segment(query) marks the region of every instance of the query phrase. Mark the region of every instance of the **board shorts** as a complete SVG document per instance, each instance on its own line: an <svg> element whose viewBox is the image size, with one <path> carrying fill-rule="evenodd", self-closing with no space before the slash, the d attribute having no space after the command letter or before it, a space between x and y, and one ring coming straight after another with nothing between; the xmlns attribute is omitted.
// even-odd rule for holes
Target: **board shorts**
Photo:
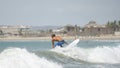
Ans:
<svg viewBox="0 0 120 68"><path fill-rule="evenodd" d="M58 41L55 45L56 46L64 47L62 45L66 42L63 40L62 41Z"/></svg>

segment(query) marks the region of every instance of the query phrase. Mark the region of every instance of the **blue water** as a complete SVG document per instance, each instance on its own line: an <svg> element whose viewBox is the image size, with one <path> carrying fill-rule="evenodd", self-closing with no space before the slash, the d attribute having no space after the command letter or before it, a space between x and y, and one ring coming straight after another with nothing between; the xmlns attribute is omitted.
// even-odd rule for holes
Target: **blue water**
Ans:
<svg viewBox="0 0 120 68"><path fill-rule="evenodd" d="M26 49L31 51L32 50L44 50L52 48L51 47L51 42L49 41L4 41L0 42L0 51L6 49L4 48L15 47L22 48L26 48Z"/></svg>
<svg viewBox="0 0 120 68"><path fill-rule="evenodd" d="M80 40L80 41L77 45L77 46L71 48L67 48L68 45L63 45L66 47L62 48L58 48L52 49L51 40L46 41L42 40L36 40L22 41L16 40L18 41L0 41L0 68L9 68L7 67L16 68L47 68L51 66L51 68L86 68L120 68L120 40ZM74 40L65 40L69 43L70 43ZM38 60L34 59L34 58L38 57ZM5 64L9 67L4 66L2 65ZM9 61L12 60L11 62ZM18 62L19 59L19 64ZM42 63L44 64L39 64ZM32 62L31 60L32 58ZM14 58L16 59L13 59Z"/></svg>

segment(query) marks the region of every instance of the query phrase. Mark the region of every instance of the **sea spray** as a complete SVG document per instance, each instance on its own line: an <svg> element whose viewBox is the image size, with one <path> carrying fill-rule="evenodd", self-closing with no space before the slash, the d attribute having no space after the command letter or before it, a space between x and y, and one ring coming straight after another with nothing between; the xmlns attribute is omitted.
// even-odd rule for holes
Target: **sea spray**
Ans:
<svg viewBox="0 0 120 68"><path fill-rule="evenodd" d="M97 47L91 50L88 56L87 61L94 62L95 63L99 63L97 62L102 63L120 63L120 46L114 47L109 47L106 46L102 47Z"/></svg>
<svg viewBox="0 0 120 68"><path fill-rule="evenodd" d="M26 49L14 48L8 48L10 49L5 49L2 53L1 51L0 58L0 68L62 68L62 66L54 62L50 61L46 60L48 59L38 57L38 56L33 53L28 52Z"/></svg>
<svg viewBox="0 0 120 68"><path fill-rule="evenodd" d="M81 60L82 61L93 63L109 63L113 64L120 63L120 46L112 47L105 46L101 47L89 48L82 48L75 46L73 48L73 44L71 48L70 48L69 44L68 47L62 47L64 48L57 47L51 50L52 51L63 54L64 55L72 58Z"/></svg>

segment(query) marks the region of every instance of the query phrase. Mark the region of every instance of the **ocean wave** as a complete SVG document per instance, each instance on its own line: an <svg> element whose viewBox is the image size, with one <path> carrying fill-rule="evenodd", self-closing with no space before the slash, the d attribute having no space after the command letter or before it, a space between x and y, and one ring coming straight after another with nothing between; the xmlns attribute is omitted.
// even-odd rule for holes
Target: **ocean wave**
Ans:
<svg viewBox="0 0 120 68"><path fill-rule="evenodd" d="M76 46L72 47L71 48L68 44L68 47L62 47L64 48L57 47L49 51L53 51L64 55L72 58L81 60L82 61L93 63L108 63L113 64L120 63L120 46L111 47L107 46L100 47L90 48L81 48Z"/></svg>
<svg viewBox="0 0 120 68"><path fill-rule="evenodd" d="M38 57L38 56L33 53L28 52L26 49L14 48L9 48L7 49L6 49L2 52L0 54L0 68L61 68L63 67L59 64L55 62L49 61L47 59Z"/></svg>

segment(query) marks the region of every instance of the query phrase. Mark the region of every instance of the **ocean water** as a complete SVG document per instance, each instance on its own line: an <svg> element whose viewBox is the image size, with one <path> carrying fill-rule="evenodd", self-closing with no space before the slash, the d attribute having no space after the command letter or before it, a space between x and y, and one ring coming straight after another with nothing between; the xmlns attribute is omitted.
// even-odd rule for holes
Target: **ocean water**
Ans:
<svg viewBox="0 0 120 68"><path fill-rule="evenodd" d="M63 48L57 47L53 49L52 48L50 39L49 41L40 40L22 41L16 40L18 41L0 41L0 68L120 68L120 40L84 40L86 41L80 40L80 42L76 45L72 44L71 46L66 45L65 44ZM71 40L67 40L68 43L70 43L73 41Z"/></svg>

